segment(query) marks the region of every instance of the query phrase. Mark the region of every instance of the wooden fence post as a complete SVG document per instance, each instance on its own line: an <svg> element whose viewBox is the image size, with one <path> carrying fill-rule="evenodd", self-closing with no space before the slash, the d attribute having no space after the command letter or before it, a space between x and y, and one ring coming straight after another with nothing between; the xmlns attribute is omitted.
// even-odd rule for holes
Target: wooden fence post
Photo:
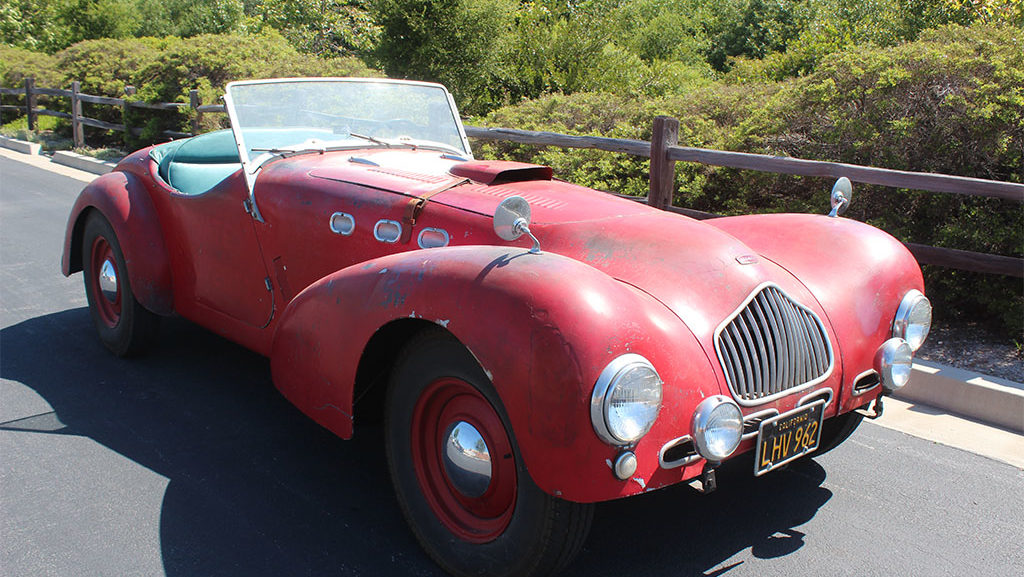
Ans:
<svg viewBox="0 0 1024 577"><path fill-rule="evenodd" d="M72 131L74 148L84 148L84 132L81 120L83 115L82 110L82 103L79 97L80 91L80 81L72 81L71 109Z"/></svg>
<svg viewBox="0 0 1024 577"><path fill-rule="evenodd" d="M202 113L198 109L201 104L201 100L197 89L193 89L189 91L190 106L193 110L193 114L191 124L191 129L193 136L199 134L200 130Z"/></svg>
<svg viewBox="0 0 1024 577"><path fill-rule="evenodd" d="M26 111L28 130L33 132L36 128L36 115L34 111L36 107L36 98L34 77L26 77L24 79L26 98Z"/></svg>
<svg viewBox="0 0 1024 577"><path fill-rule="evenodd" d="M136 94L136 88L131 85L126 85L124 88L125 98L123 99L122 110L122 122L124 126L124 139L125 145L132 141L132 136L133 136L130 124L130 107L128 103L130 98Z"/></svg>
<svg viewBox="0 0 1024 577"><path fill-rule="evenodd" d="M667 148L678 144L678 136L679 122L676 118L664 116L657 116L654 120L652 135L650 155L650 183L648 199L648 205L664 210L671 206L674 189L675 161L668 158L667 153Z"/></svg>

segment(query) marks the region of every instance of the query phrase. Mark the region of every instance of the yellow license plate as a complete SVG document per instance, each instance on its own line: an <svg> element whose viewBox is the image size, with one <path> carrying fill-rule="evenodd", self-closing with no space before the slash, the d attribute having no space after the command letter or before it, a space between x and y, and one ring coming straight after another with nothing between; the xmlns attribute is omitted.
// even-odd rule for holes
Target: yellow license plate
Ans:
<svg viewBox="0 0 1024 577"><path fill-rule="evenodd" d="M819 445L825 401L821 400L806 406L802 406L783 414L764 421L760 424L757 440L755 475L761 475L815 450Z"/></svg>

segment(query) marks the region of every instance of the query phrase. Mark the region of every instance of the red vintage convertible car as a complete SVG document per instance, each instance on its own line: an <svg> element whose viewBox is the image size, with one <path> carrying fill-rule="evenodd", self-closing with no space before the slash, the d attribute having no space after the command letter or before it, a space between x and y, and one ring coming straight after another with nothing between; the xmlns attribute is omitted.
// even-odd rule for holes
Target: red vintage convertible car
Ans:
<svg viewBox="0 0 1024 577"><path fill-rule="evenodd" d="M864 224L835 216L848 202L849 190L837 185L831 215L779 214L732 217L700 222L557 180L544 165L474 160L452 97L441 85L405 81L319 78L234 82L224 96L232 128L137 151L83 190L69 217L62 265L65 276L82 270L91 313L102 342L117 355L137 354L153 342L160 316L178 314L270 358L274 384L305 414L344 439L353 434L355 420L383 411L387 459L401 509L422 546L445 569L456 575L536 575L558 571L579 551L590 525L592 505L687 481L712 490L716 466L734 456L753 451L755 475L842 443L884 394L906 384L912 357L929 332L931 310L916 261L895 238Z"/></svg>

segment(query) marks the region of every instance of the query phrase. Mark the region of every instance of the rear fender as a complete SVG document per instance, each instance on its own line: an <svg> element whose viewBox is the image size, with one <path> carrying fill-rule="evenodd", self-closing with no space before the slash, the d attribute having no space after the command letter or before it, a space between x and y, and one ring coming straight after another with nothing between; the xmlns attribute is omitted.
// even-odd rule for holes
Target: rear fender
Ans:
<svg viewBox="0 0 1024 577"><path fill-rule="evenodd" d="M610 499L677 482L700 470L658 468L658 451L666 441L688 434L693 410L704 396L721 392L708 359L690 331L662 305L644 293L583 263L553 254L534 255L517 248L466 246L400 253L341 270L318 281L297 296L283 314L274 339L271 360L274 382L284 395L310 417L342 437L352 436L353 387L361 354L376 331L396 319L419 318L446 328L473 353L503 401L521 454L534 481L548 493L581 502ZM598 438L589 419L592 388L605 364L628 351L648 357L665 380L662 410L653 430L634 447L639 463L635 479L619 481L609 468L618 451Z"/></svg>
<svg viewBox="0 0 1024 577"><path fill-rule="evenodd" d="M838 410L844 412L864 404L878 392L872 389L870 395L854 396L852 390L854 380L872 367L875 353L880 345L891 336L892 323L901 300L910 289L925 291L920 267L910 252L896 239L875 227L849 219L803 214L772 214L719 218L707 222L738 238L760 254L786 269L805 285L822 306L837 337L843 373L843 388Z"/></svg>
<svg viewBox="0 0 1024 577"><path fill-rule="evenodd" d="M169 259L158 216L143 182L134 174L117 171L96 178L81 192L72 209L67 225L61 267L65 277L82 270L82 240L85 222L91 212L96 211L109 221L116 235L124 256L133 293L137 301L148 310L161 315L173 314L173 297Z"/></svg>

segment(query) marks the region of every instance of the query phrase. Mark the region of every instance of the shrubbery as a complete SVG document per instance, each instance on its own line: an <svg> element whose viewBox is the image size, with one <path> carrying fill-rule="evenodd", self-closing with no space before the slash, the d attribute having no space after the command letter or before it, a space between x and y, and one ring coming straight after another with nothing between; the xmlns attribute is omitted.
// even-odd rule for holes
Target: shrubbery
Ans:
<svg viewBox="0 0 1024 577"><path fill-rule="evenodd" d="M189 90L197 89L203 103L217 103L227 81L280 76L381 76L380 72L371 69L354 57L323 58L298 52L282 37L271 31L260 35L202 35L186 39L172 37L87 40L73 45L51 56L0 45L0 74L5 86L19 86L24 76L35 75L37 86L69 88L71 81L78 80L84 93L123 98L126 84L134 86L137 92L130 98L152 102L189 102ZM139 138L119 133L103 134L88 128L90 142L97 144L117 143L123 138L130 149L165 140L161 131L189 131L189 112L158 111L85 104L84 114L93 118L143 128L143 133ZM219 127L227 120L221 115L206 115L203 119L207 129Z"/></svg>
<svg viewBox="0 0 1024 577"><path fill-rule="evenodd" d="M735 76L679 95L650 100L595 93L551 96L498 110L473 122L480 124L590 135L649 139L651 118L661 113L681 120L680 143L691 146L843 162L914 171L935 172L1024 183L1024 45L1024 33L1020 29L979 25L968 27L952 26L925 33L920 41L889 48L858 47L825 58L816 72L804 77L777 82L751 74L751 65L736 73L746 75L741 84ZM1024 214L1019 203L954 195L904 191L884 187L856 186L850 217L870 222L909 242L1021 257L1024 246ZM823 212L827 207L828 181L682 163L677 166L676 205L725 214L780 211ZM605 153L534 148L504 142L477 145L483 155L552 164L561 177L597 188L639 195L646 194L646 160ZM1024 297L1019 280L926 267L927 281L942 301L938 307L954 302L959 312L996 323L1018 338L1024 325Z"/></svg>

